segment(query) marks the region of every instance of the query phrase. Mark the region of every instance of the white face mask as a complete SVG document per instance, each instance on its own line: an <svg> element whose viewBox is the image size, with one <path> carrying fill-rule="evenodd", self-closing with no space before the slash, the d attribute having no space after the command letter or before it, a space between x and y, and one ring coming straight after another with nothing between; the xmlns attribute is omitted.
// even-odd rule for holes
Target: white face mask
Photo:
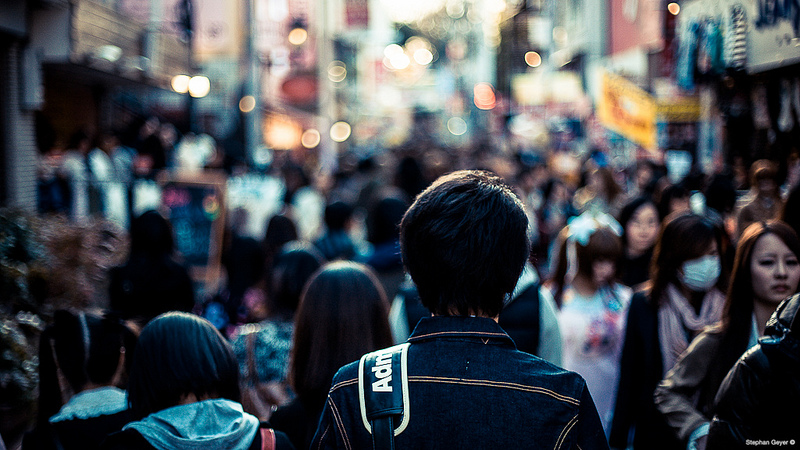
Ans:
<svg viewBox="0 0 800 450"><path fill-rule="evenodd" d="M702 257L684 262L682 266L682 274L679 274L680 281L688 288L693 291L700 292L705 292L711 289L718 281L721 271L720 259L718 255L707 255Z"/></svg>

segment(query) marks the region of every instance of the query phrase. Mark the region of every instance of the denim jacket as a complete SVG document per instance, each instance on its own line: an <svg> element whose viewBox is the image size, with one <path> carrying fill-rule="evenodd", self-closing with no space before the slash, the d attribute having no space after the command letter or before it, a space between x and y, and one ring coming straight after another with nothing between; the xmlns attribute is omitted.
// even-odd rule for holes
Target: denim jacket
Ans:
<svg viewBox="0 0 800 450"><path fill-rule="evenodd" d="M396 449L508 449L512 448L549 449L607 449L608 445L595 406L584 381L578 374L564 370L537 357L517 350L512 340L496 322L486 318L437 316L421 319L409 339L408 360L409 419L407 426L395 439ZM372 449L371 437L361 418L358 391L358 361L340 369L335 377L311 449Z"/></svg>

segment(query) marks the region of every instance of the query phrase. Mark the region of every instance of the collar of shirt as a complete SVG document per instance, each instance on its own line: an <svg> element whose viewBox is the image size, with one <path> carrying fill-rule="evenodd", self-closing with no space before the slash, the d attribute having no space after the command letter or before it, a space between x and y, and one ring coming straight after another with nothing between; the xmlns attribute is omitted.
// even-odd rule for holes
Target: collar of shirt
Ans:
<svg viewBox="0 0 800 450"><path fill-rule="evenodd" d="M433 316L423 318L419 321L407 342L414 343L435 339L448 339L452 338L461 339L470 339L481 340L485 345L489 343L514 346L513 342L506 332L491 318L455 316Z"/></svg>

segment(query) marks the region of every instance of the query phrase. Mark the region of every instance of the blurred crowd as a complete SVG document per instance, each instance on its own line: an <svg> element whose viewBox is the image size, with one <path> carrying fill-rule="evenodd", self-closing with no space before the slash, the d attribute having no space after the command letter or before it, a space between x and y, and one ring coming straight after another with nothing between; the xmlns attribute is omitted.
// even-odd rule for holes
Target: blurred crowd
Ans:
<svg viewBox="0 0 800 450"><path fill-rule="evenodd" d="M744 173L724 170L710 175L695 170L676 180L660 161L644 159L625 167L616 167L604 152L539 154L493 151L484 146L455 150L417 145L374 154L343 154L334 173L315 170L313 162L292 152L277 153L266 172L284 185L281 210L267 219L262 237L243 232L248 210L230 211L224 236L218 289L201 295L175 247L170 221L154 209L136 215L131 191L135 178L154 178L159 171L175 167L216 168L235 176L241 169L214 143L197 144L203 137L185 136L179 141L173 127L151 119L126 138L107 132L93 138L80 130L64 148L52 145L41 155L38 216L4 210L0 216L0 245L3 355L0 380L3 414L1 436L8 448L98 448L111 433L103 448L127 448L125 442L162 440L166 448L184 448L153 429L155 420L191 427L169 410L188 401L169 392L189 392L190 403L214 402L191 411L194 426L212 428L208 415L234 420L242 408L258 420L237 424L282 448L309 448L336 369L367 353L405 341L420 317L428 315L401 260L398 224L416 196L439 176L460 169L484 169L500 175L525 204L532 253L499 321L518 347L585 378L611 448L665 449L724 448L749 436L797 438L788 420L755 418L743 424L740 401L750 413L797 397L798 353L783 356L780 382L750 396L768 377L741 385L734 374L770 335L775 340L791 334L791 306L777 306L797 292L800 281L799 192L784 162L757 160ZM242 444L239 429L218 437L217 448L254 448L255 441ZM197 354L190 362L176 354ZM188 389L169 383L194 383Z"/></svg>

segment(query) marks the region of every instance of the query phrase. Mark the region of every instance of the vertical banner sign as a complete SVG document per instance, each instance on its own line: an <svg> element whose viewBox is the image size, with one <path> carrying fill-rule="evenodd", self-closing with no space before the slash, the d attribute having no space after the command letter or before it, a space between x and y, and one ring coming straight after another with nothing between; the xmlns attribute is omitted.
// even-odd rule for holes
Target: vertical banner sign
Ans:
<svg viewBox="0 0 800 450"><path fill-rule="evenodd" d="M657 143L656 122L656 103L652 96L631 82L619 76L604 72L602 76L600 93L597 105L597 116L602 125L646 149L654 149Z"/></svg>
<svg viewBox="0 0 800 450"><path fill-rule="evenodd" d="M176 248L196 283L204 283L207 289L214 288L220 274L221 255L225 216L225 193L226 179L224 175L214 172L199 172L188 174L166 174L159 180L162 192L161 209L172 225Z"/></svg>

